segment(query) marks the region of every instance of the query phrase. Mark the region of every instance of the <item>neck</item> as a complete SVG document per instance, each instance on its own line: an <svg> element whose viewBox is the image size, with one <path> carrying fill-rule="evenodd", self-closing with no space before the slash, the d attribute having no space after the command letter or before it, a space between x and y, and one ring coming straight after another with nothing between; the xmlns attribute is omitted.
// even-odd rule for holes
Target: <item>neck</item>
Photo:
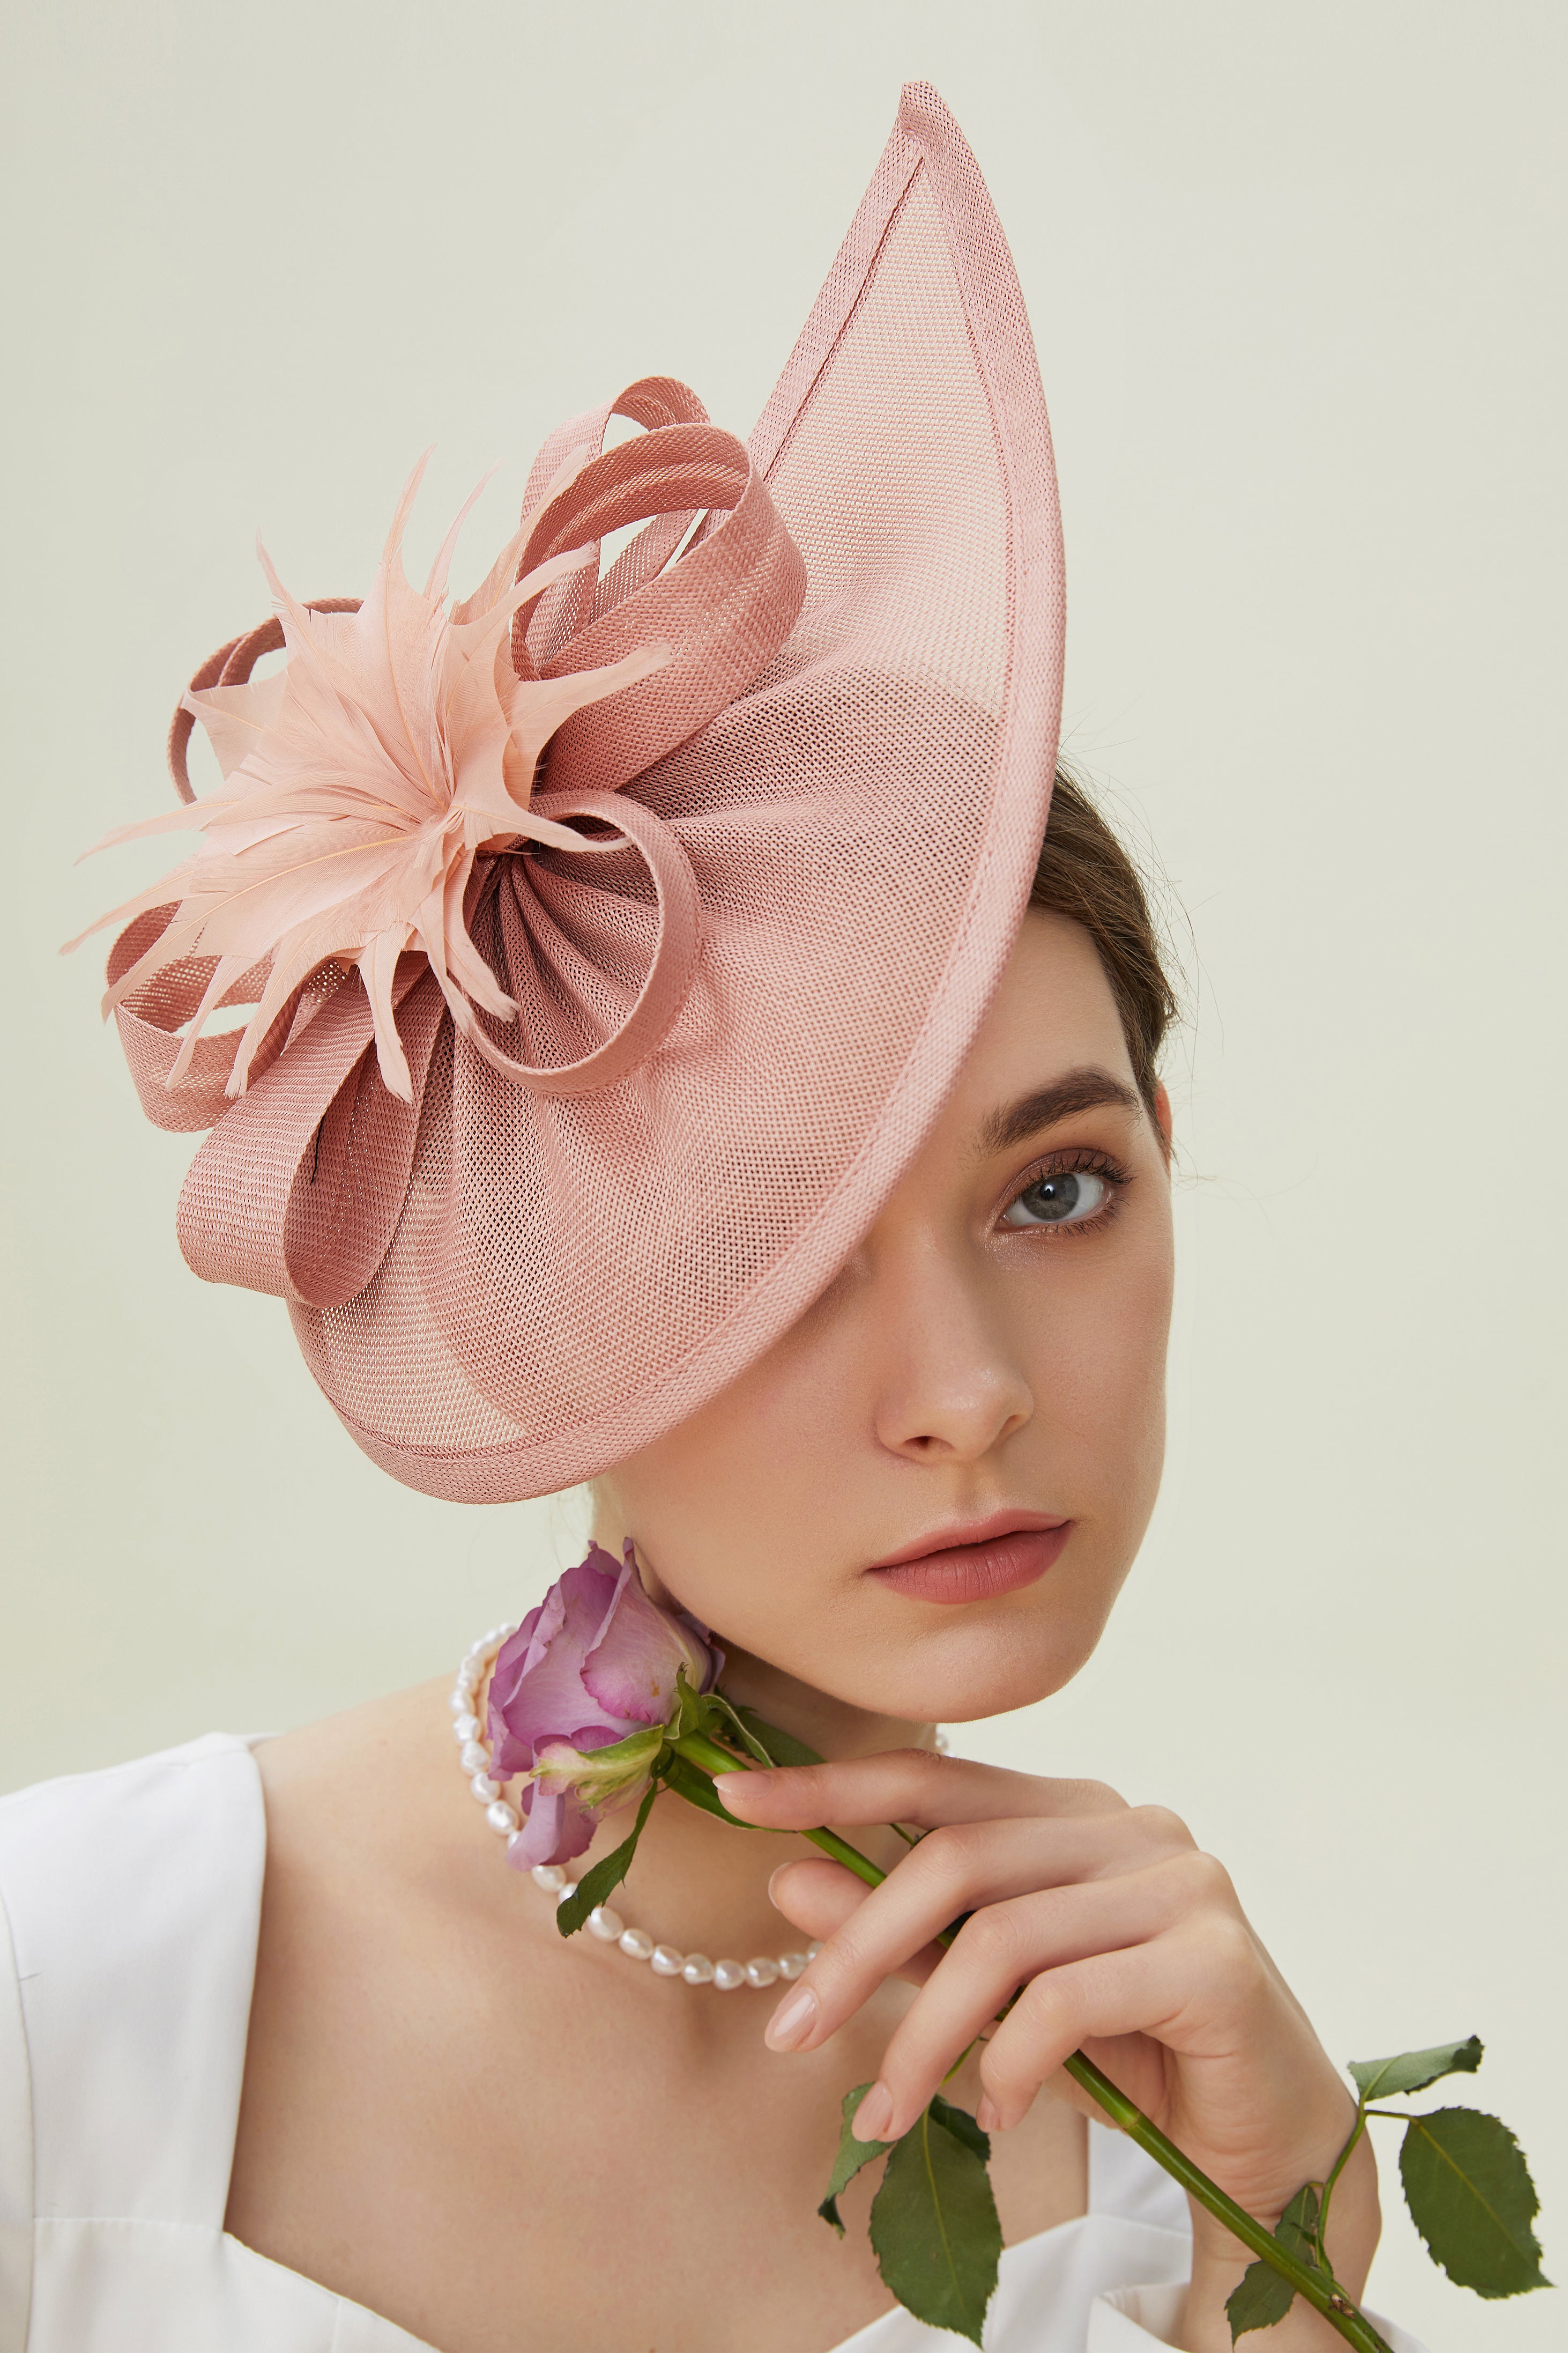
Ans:
<svg viewBox="0 0 1568 2353"><path fill-rule="evenodd" d="M810 1746L824 1757L835 1761L910 1746L932 1747L936 1727L867 1711L827 1694L726 1642L721 1633L715 1636L726 1650L726 1666L720 1684L726 1696Z"/></svg>
<svg viewBox="0 0 1568 2353"><path fill-rule="evenodd" d="M730 1826L666 1791L656 1800L629 1876L615 1905L628 1920L682 1948L742 1959L790 1949L802 1936L772 1905L767 1892L771 1874L785 1861L821 1855L804 1839ZM727 1654L721 1687L728 1697L833 1761L910 1746L934 1746L935 1726L883 1716L833 1696L734 1645L717 1629L713 1631ZM590 1850L571 1867L575 1877L620 1842L630 1827L630 1815L618 1813L603 1821ZM856 1827L849 1833L863 1851L888 1868L905 1849L889 1830ZM595 1517L595 1538L616 1555L624 1535L602 1508ZM678 1602L645 1567L644 1579L652 1599L672 1609Z"/></svg>
<svg viewBox="0 0 1568 2353"><path fill-rule="evenodd" d="M816 1849L801 1838L731 1826L666 1791L657 1799L623 1893L613 1901L629 1921L685 1949L742 1960L799 1947L804 1938L769 1901L768 1884L773 1872L784 1862L811 1857L829 1868ZM729 1651L721 1687L727 1696L829 1758L838 1759L899 1747L933 1746L935 1727L890 1719L852 1707L743 1652ZM887 1868L905 1851L894 1833L884 1828L845 1827L856 1844ZM624 1839L631 1818L621 1813L605 1820L588 1853L572 1867L575 1876Z"/></svg>

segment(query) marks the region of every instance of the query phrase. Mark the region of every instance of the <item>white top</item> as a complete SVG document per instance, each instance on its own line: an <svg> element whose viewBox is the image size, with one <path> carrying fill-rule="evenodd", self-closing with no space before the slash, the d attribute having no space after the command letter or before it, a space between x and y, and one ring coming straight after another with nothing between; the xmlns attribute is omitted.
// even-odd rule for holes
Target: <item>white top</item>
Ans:
<svg viewBox="0 0 1568 2353"><path fill-rule="evenodd" d="M246 1739L216 1735L110 1770L47 1782L0 1800L0 2353L432 2353L403 2329L248 2249L224 2231L259 1922L266 1831L259 1776ZM1190 2254L1185 2200L1167 2177L1114 2131L1090 2126L1089 2212L1006 2250L986 2329L987 2353L1149 2353L1175 2329ZM837 2353L948 2353L957 2340L896 2308L838 2347ZM1412 2338L1381 2322L1394 2353L1422 2353Z"/></svg>

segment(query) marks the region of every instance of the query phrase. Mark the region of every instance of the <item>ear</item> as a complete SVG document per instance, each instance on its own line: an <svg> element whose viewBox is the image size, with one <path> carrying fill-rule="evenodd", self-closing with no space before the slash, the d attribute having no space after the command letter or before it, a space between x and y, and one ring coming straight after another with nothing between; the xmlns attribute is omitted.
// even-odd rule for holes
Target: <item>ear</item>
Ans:
<svg viewBox="0 0 1568 2353"><path fill-rule="evenodd" d="M1161 1134L1166 1157L1170 1157L1173 1148L1173 1113L1168 1092L1163 1082L1156 1086L1154 1100L1154 1112L1156 1123Z"/></svg>

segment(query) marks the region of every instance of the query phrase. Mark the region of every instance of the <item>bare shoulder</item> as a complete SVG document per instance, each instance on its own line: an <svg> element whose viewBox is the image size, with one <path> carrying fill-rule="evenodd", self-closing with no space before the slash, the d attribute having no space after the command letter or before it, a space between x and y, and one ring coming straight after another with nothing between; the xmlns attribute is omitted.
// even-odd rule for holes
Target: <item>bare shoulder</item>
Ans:
<svg viewBox="0 0 1568 2353"><path fill-rule="evenodd" d="M463 1868L468 1824L459 1803L462 1789L441 1743L443 1704L435 1688L418 1688L375 1700L259 1743L255 1752L266 1813L266 1864L251 2033L252 2056L264 2046L276 2010L286 2009L292 2035L342 1973L325 1968L327 1953L358 1949L367 1972L385 1968L419 1931L421 1916L442 1900L438 1882L450 1871L447 1899L458 1902L470 1876Z"/></svg>
<svg viewBox="0 0 1568 2353"><path fill-rule="evenodd" d="M467 2183L474 2167L472 2133L450 2097L452 2083L473 2078L475 2054L495 2048L495 1989L526 1985L536 1959L548 1975L555 1960L513 1874L487 1870L495 1843L453 1764L444 1683L376 1701L266 1742L257 1751L267 1814L267 1862L241 2106L226 2221L229 2232L265 2255L381 2311L401 2264L395 2216L444 2179ZM513 2061L531 2073L543 2057L528 2046L531 2003L508 2021ZM414 2326L419 2298L394 2296L403 2326Z"/></svg>
<svg viewBox="0 0 1568 2353"><path fill-rule="evenodd" d="M529 1923L511 1874L475 1868L495 1845L453 1764L445 1685L439 1682L381 1698L268 1740L256 1749L267 1817L267 1857L247 2075L247 2107L258 2114L268 2105L268 2088L304 2072L362 2075L388 2058L374 2047L378 2031L405 2042L406 1982L440 1968L455 1937L477 1946L501 1939L510 1970L527 1969Z"/></svg>
<svg viewBox="0 0 1568 2353"><path fill-rule="evenodd" d="M334 1816L333 1794L345 1798L370 1784L384 1788L407 1783L411 1791L425 1785L437 1759L441 1757L446 1684L438 1682L384 1695L259 1742L254 1750L269 1805L286 1809L303 1799Z"/></svg>

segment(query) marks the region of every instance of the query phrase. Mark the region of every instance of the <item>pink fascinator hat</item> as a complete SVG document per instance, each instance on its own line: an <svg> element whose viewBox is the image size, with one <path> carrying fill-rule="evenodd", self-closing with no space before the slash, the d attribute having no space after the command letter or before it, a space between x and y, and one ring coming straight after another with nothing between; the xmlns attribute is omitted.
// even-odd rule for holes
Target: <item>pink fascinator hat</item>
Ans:
<svg viewBox="0 0 1568 2353"><path fill-rule="evenodd" d="M716 427L683 384L651 377L558 430L533 465L521 528L472 596L447 601L456 525L421 591L408 585L398 553L416 472L364 599L302 605L270 573L276 617L210 658L182 701L169 750L180 806L135 831L190 829L195 854L115 915L108 995L144 1110L163 1128L209 1131L184 1185L178 1236L196 1273L281 1297L312 1374L357 1443L401 1482L453 1501L504 1502L574 1484L657 1438L735 1377L797 1317L844 1262L921 1142L965 1054L1018 931L1041 843L1056 754L1065 622L1060 533L1048 427L1026 315L1006 246L973 156L934 90L910 85L879 168L797 345L748 444ZM184 763L194 723L210 736L224 781L197 801ZM251 1008L241 1029L207 1030L216 1008ZM606 450L612 416L646 429ZM606 568L602 540L642 525Z"/></svg>

